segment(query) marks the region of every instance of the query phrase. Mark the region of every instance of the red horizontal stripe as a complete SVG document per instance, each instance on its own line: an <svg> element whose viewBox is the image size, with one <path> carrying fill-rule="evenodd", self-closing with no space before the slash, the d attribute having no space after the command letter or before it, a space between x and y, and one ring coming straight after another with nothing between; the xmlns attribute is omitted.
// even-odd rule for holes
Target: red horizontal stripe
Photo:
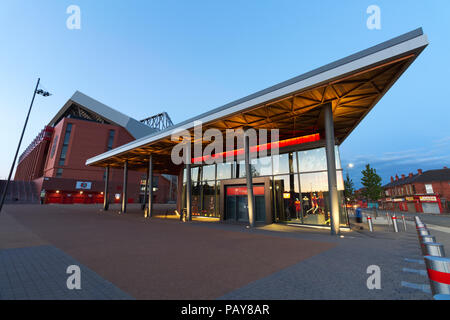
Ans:
<svg viewBox="0 0 450 320"><path fill-rule="evenodd" d="M450 273L447 273L434 270L430 269L427 269L427 270L430 280L437 282L442 283L449 285L450 285Z"/></svg>
<svg viewBox="0 0 450 320"><path fill-rule="evenodd" d="M270 150L276 148L281 148L289 146L297 145L310 142L319 141L320 139L320 133L316 133L310 135L288 139L280 141L263 144L250 147L250 153L266 150ZM234 150L218 153L213 155L208 155L200 157L193 158L191 159L192 163L203 162L211 158L215 159L220 158L225 158L233 156L236 156L244 154L244 149L238 149Z"/></svg>

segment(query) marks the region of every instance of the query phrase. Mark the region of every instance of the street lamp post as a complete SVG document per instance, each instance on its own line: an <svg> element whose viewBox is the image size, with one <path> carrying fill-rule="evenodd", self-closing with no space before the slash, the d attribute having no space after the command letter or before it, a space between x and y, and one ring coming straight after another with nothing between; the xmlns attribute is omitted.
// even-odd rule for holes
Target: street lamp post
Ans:
<svg viewBox="0 0 450 320"><path fill-rule="evenodd" d="M36 94L39 94L45 97L50 96L50 93L42 89L38 89L40 81L40 78L38 78L31 102L23 128L19 141L17 148L9 174L8 179L6 183L5 188L3 192L0 204L0 212L1 212L6 196L9 184L11 179L12 173L14 169L18 154L24 134L28 121L31 111Z"/></svg>

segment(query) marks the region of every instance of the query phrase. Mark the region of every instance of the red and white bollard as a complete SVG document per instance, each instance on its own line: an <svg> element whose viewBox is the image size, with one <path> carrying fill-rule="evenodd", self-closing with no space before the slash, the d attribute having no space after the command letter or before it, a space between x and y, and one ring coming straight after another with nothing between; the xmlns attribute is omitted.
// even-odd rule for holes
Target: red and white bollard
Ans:
<svg viewBox="0 0 450 320"><path fill-rule="evenodd" d="M431 289L433 296L438 295L450 295L450 259L448 258L432 256L426 256L424 257L428 275Z"/></svg>
<svg viewBox="0 0 450 320"><path fill-rule="evenodd" d="M370 215L368 215L367 218L367 220L369 227L370 232L373 232L373 228L372 219Z"/></svg>
<svg viewBox="0 0 450 320"><path fill-rule="evenodd" d="M398 233L399 232L397 222L397 218L395 214L392 217L393 228L394 232Z"/></svg>
<svg viewBox="0 0 450 320"><path fill-rule="evenodd" d="M403 215L402 213L402 220L404 228L405 233L407 230L406 222L405 217L404 213Z"/></svg>

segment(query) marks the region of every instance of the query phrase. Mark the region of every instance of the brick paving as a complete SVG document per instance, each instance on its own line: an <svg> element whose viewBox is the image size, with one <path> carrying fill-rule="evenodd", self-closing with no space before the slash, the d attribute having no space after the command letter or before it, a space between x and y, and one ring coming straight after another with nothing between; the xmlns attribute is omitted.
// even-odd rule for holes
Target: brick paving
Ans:
<svg viewBox="0 0 450 320"><path fill-rule="evenodd" d="M140 210L131 206L128 214L117 214L118 207L102 213L100 205L62 205L40 206L10 205L0 216L0 277L1 285L0 294L2 299L25 299L48 298L71 299L324 299L431 299L430 295L401 285L402 281L427 285L427 279L419 274L403 272L403 268L423 269L424 265L415 265L404 258L421 259L417 238L413 230L396 234L383 230L372 233L362 230L344 233L344 238L331 237L329 231L278 225L271 225L249 230L241 225L205 222L184 223L170 219L144 219ZM82 279L87 280L82 292L67 292L65 271L69 263L79 265L82 270ZM366 285L368 265L380 265L382 276L382 290L368 290ZM31 277L36 270L43 270L40 277Z"/></svg>
<svg viewBox="0 0 450 320"><path fill-rule="evenodd" d="M0 299L5 300L26 300L30 299L37 300L50 300L63 299L67 300L78 299L100 300L113 299L132 299L132 297L121 290L108 281L100 277L94 272L74 259L55 247L46 245L47 246L39 246L20 248L13 248L0 250ZM66 282L70 274L66 274L67 266L76 265L80 267L81 290L76 289L68 290Z"/></svg>

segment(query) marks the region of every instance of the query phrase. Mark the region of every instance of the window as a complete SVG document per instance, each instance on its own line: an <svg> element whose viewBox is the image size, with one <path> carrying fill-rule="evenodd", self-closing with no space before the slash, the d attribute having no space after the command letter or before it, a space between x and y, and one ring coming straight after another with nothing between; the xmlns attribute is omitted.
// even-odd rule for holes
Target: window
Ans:
<svg viewBox="0 0 450 320"><path fill-rule="evenodd" d="M257 158L251 159L251 164L252 176L263 176L272 175L272 163L270 155L269 157Z"/></svg>
<svg viewBox="0 0 450 320"><path fill-rule="evenodd" d="M426 193L428 194L432 194L433 192L432 184L425 184Z"/></svg>
<svg viewBox="0 0 450 320"><path fill-rule="evenodd" d="M72 129L72 124L70 123L68 123L66 127L63 146L61 152L59 161L59 165L64 165L69 144L71 131Z"/></svg>
<svg viewBox="0 0 450 320"><path fill-rule="evenodd" d="M297 172L297 168L296 153L283 153L285 154L275 155L273 157L273 173L276 174L287 174Z"/></svg>
<svg viewBox="0 0 450 320"><path fill-rule="evenodd" d="M223 163L218 163L217 166L217 180L228 179L232 179L230 178L235 177L234 170L234 163L225 162Z"/></svg>
<svg viewBox="0 0 450 320"><path fill-rule="evenodd" d="M202 181L213 180L215 180L215 166L214 164L212 165L207 165L202 167L203 171Z"/></svg>
<svg viewBox="0 0 450 320"><path fill-rule="evenodd" d="M54 139L51 151L51 156L50 154L51 159L53 158L56 150L56 146L58 141L59 136L57 134Z"/></svg>
<svg viewBox="0 0 450 320"><path fill-rule="evenodd" d="M299 162L300 172L305 172L322 171L327 170L326 155L325 148L319 148L317 149L307 150L298 152L299 156Z"/></svg>
<svg viewBox="0 0 450 320"><path fill-rule="evenodd" d="M107 150L111 150L113 147L115 132L115 130L109 130L109 134L107 146Z"/></svg>
<svg viewBox="0 0 450 320"><path fill-rule="evenodd" d="M63 172L63 169L62 168L58 168L56 172L56 177L61 177Z"/></svg>

